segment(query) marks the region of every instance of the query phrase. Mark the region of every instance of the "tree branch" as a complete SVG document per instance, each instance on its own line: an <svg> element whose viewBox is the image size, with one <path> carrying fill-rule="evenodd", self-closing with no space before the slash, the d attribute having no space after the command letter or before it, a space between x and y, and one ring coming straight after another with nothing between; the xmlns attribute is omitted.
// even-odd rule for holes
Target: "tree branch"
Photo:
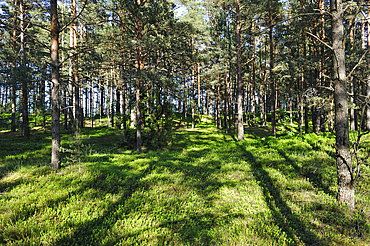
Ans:
<svg viewBox="0 0 370 246"><path fill-rule="evenodd" d="M84 10L87 3L87 0L85 0L84 4L79 14L70 21L69 23L62 27L59 31L59 33L63 32L65 28L66 28L73 23L76 19L80 17L80 16Z"/></svg>
<svg viewBox="0 0 370 246"><path fill-rule="evenodd" d="M356 18L360 10L360 7L362 7L362 4L364 0L361 0L361 1L352 20L351 24L349 28L348 33L351 33L353 27L356 22L355 21ZM345 44L348 34L346 34L344 35L343 44Z"/></svg>
<svg viewBox="0 0 370 246"><path fill-rule="evenodd" d="M310 35L316 39L327 47L331 50L333 51L333 48L323 41L318 37L315 35L311 33L306 31L306 33Z"/></svg>

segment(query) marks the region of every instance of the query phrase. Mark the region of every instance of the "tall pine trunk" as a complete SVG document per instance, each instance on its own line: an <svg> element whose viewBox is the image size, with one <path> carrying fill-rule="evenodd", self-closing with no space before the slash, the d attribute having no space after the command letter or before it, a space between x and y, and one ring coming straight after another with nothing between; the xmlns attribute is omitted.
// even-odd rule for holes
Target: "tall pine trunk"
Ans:
<svg viewBox="0 0 370 246"><path fill-rule="evenodd" d="M14 80L15 76L16 60L14 58L13 65L13 74L12 93L11 98L12 102L12 106L11 125L11 132L15 132L16 130L16 95L17 91L16 86L16 81ZM16 31L17 21L17 17L18 1L16 0L14 2L14 9L15 7L14 14L14 25L12 42L13 44L13 51L16 52L16 43L17 35Z"/></svg>
<svg viewBox="0 0 370 246"><path fill-rule="evenodd" d="M51 62L52 74L51 83L52 81L51 90L51 95L52 109L51 114L52 118L51 123L52 144L51 163L51 168L55 170L60 168L61 163L60 154L60 127L59 123L60 119L60 109L59 86L59 66L58 49L59 29L57 9L57 0L51 0L51 10L50 8L51 15Z"/></svg>
<svg viewBox="0 0 370 246"><path fill-rule="evenodd" d="M237 112L238 116L237 119L238 137L238 141L244 141L244 134L243 115L242 94L242 88L241 67L241 38L240 9L240 4L239 0L236 0L236 32L237 42L236 46L237 60Z"/></svg>
<svg viewBox="0 0 370 246"><path fill-rule="evenodd" d="M200 91L200 67L198 62L197 69L197 77L198 91L197 89L198 95L198 124L202 123L201 122L201 114L200 116L201 110L201 103L200 96L201 98Z"/></svg>
<svg viewBox="0 0 370 246"><path fill-rule="evenodd" d="M274 47L273 30L273 26L272 5L272 1L270 0L269 3L269 22L270 28L269 32L270 44L270 69L271 89L271 116L272 136L276 138L276 85L273 71L274 67Z"/></svg>
<svg viewBox="0 0 370 246"><path fill-rule="evenodd" d="M25 44L25 11L24 4L23 0L20 0L20 26L21 32L20 36L21 48L20 52L21 54L21 93L22 97L21 98L21 102L20 102L22 106L20 114L20 118L22 135L29 139L30 135L30 131L28 115L28 74L26 65Z"/></svg>
<svg viewBox="0 0 370 246"><path fill-rule="evenodd" d="M346 81L345 58L345 45L343 41L344 34L343 19L344 12L342 4L342 0L330 0L331 8L332 21L333 57L333 81L335 82L334 89L335 111L336 150L337 157L336 161L337 167L338 189L338 199L339 203L348 205L349 207L354 208L355 202L354 198L355 192L352 174L352 161L350 151L350 147L348 123L348 106Z"/></svg>
<svg viewBox="0 0 370 246"><path fill-rule="evenodd" d="M141 129L141 121L140 102L140 96L141 86L139 77L136 77L136 105L135 109L136 113L136 128L137 148L137 153L141 153L142 142ZM136 61L135 63L137 75L140 73L141 65L141 54L138 46L135 49L135 53Z"/></svg>

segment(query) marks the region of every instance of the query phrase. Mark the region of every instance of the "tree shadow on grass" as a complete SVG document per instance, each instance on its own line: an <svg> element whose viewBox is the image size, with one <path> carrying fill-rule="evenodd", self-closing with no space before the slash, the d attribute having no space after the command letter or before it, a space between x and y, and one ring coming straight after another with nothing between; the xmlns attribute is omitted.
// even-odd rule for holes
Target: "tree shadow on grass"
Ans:
<svg viewBox="0 0 370 246"><path fill-rule="evenodd" d="M245 131L245 134L252 136L253 136L254 139L261 139L259 138L267 137L272 135L272 132L270 128L265 126L258 127L256 126L251 126L247 127L244 127Z"/></svg>
<svg viewBox="0 0 370 246"><path fill-rule="evenodd" d="M145 186L140 180L148 175L152 171L154 167L153 163L152 163L139 174L127 179L124 184L125 190L117 202L110 203L107 208L103 215L98 217L79 224L77 230L71 235L67 235L63 237L53 244L58 245L100 245L99 238L96 239L95 237L101 237L100 233L108 232L110 228L112 228L118 218L115 218L115 213L120 207L125 206L126 201L139 189ZM130 204L129 211L135 209L134 204ZM95 182L99 182L96 179ZM113 243L109 243L110 246Z"/></svg>
<svg viewBox="0 0 370 246"><path fill-rule="evenodd" d="M115 241L117 244L121 239L128 238L132 238L136 239L143 233L152 229L165 228L178 235L182 235L178 238L172 238L166 237L166 235L158 237L158 245L167 245L170 240L173 243L177 241L181 244L190 245L224 245L213 237L212 233L210 233L214 228L226 223L230 223L234 219L244 219L245 215L237 213L233 214L221 215L217 215L212 213L206 212L208 213L195 213L183 219L176 220L172 220L164 221L154 228L152 227L143 229L138 231L134 233L125 234ZM143 244L140 240L134 240L137 245ZM106 243L105 246L112 245L112 243Z"/></svg>
<svg viewBox="0 0 370 246"><path fill-rule="evenodd" d="M323 183L323 179L321 174L319 173L312 172L310 168L305 170L301 168L291 159L287 156L285 152L279 149L278 148L278 153L285 159L287 163L293 167L296 172L304 177L309 180L310 183L315 187L323 191L328 195L334 197L337 195L332 191L330 190L328 186Z"/></svg>
<svg viewBox="0 0 370 246"><path fill-rule="evenodd" d="M208 201L207 197L209 193L217 191L221 186L232 186L236 184L229 182L221 182L213 175L220 172L222 164L219 160L205 160L197 164L193 163L198 159L203 158L212 150L209 148L198 148L183 152L178 151L174 152L158 152L156 161L150 161L149 166L139 174L127 179L120 185L124 186L124 190L116 202L109 203L103 214L99 217L88 220L76 225L75 230L72 234L66 235L53 244L58 245L113 245L118 243L125 238L129 237L140 244L140 237L141 233L146 233L150 228L142 229L138 228L129 234L125 233L125 228L120 229L118 234L112 230L117 221L123 221L126 215L134 214L134 211L143 204L150 203L145 196L141 197L135 198L138 191L145 190L149 190L151 186L160 183L157 179L145 179L155 169L155 173L161 173L161 170L166 170L171 173L178 173L183 175L178 184L184 189L190 189L198 194L205 202L206 206L212 206L212 202ZM185 244L191 245L198 242L194 240L199 240L206 245L210 243L214 238L210 232L217 226L218 221L222 220L224 224L231 220L233 215L239 217L241 216L231 214L221 215L214 213L198 211L186 214L186 219L177 219L169 220L165 217L161 217L159 227L169 230L170 234L161 235L167 237L178 235L178 240ZM110 173L114 171L108 165L101 168ZM172 206L181 206L179 205L163 204L164 208L172 209ZM162 244L167 241L159 235L158 239ZM181 201L175 196L176 204L181 204ZM118 172L125 176L126 171L119 170ZM82 193L86 183L79 188ZM99 183L100 181L95 179L90 183ZM199 138L201 146L204 139ZM111 193L119 194L118 190ZM215 139L214 141L222 141L222 139ZM179 207L175 209L183 209ZM153 216L150 212L149 216Z"/></svg>
<svg viewBox="0 0 370 246"><path fill-rule="evenodd" d="M43 133L38 132L31 136L29 141L15 134L10 132L0 133L0 180L7 175L12 172L16 171L22 167L35 166L39 166L40 160L44 161L44 157L43 154L37 154L41 156L40 157L33 152L42 150L48 145L52 143L47 140L47 135Z"/></svg>
<svg viewBox="0 0 370 246"><path fill-rule="evenodd" d="M315 234L308 230L304 222L302 222L298 216L294 214L290 208L284 200L279 190L275 185L274 182L268 173L268 172L263 169L262 165L258 163L254 155L247 150L245 155L248 160L251 164L252 172L255 178L258 182L261 187L266 203L271 211L275 221L276 225L280 227L287 235L288 238L292 241L292 245L297 245L302 241L305 245L310 245L318 242L318 238Z"/></svg>

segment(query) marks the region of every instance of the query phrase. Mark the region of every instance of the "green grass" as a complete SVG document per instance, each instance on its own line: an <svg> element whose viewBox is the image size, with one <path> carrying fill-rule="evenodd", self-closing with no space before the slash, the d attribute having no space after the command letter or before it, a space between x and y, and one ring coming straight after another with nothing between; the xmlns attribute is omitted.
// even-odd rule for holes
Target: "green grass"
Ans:
<svg viewBox="0 0 370 246"><path fill-rule="evenodd" d="M336 201L336 174L333 145L335 138L331 133L296 135L293 128L288 130L281 124L278 129L279 139L269 137L270 131L268 127L245 127L246 141L240 143L235 141L235 133L214 129L210 121L204 120L195 130L179 128L171 135L163 148L144 148L144 153L137 155L133 149L134 143L123 142L122 132L102 127L83 129L81 133L82 151L80 171L78 164L64 157L61 170L51 171L49 167L51 138L49 132L33 131L30 141L24 140L15 133L0 132L0 243L7 245L368 245L370 241L370 188L369 167L365 166L357 188L356 208L352 213L344 206L339 206ZM74 139L64 132L61 145L66 148L74 146Z"/></svg>

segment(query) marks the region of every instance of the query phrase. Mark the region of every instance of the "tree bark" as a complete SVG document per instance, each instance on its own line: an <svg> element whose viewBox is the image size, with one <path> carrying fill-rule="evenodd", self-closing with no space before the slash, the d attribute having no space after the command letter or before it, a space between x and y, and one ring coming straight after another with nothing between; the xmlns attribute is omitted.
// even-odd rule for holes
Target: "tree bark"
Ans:
<svg viewBox="0 0 370 246"><path fill-rule="evenodd" d="M270 28L269 32L270 44L270 69L271 89L271 116L272 136L276 138L276 85L274 77L273 68L274 70L274 48L273 31L273 27L272 6L272 1L270 0L269 3L269 22Z"/></svg>
<svg viewBox="0 0 370 246"><path fill-rule="evenodd" d="M237 109L238 118L237 116L238 135L238 141L244 141L244 134L243 115L242 94L242 88L241 67L241 38L240 9L240 4L239 0L236 0L236 33L237 41L236 45L237 61Z"/></svg>
<svg viewBox="0 0 370 246"><path fill-rule="evenodd" d="M217 107L216 112L216 125L218 129L221 129L221 113L220 111L221 107L220 103L221 105L221 99L220 84L218 84L217 87L217 94L216 109ZM218 80L219 82L219 77Z"/></svg>
<svg viewBox="0 0 370 246"><path fill-rule="evenodd" d="M370 130L370 108L369 103L366 108L366 128L369 132ZM366 94L366 98L370 99L370 74L368 74L367 79ZM367 49L370 49L370 23L368 20L367 23ZM367 10L367 18L370 18L369 4ZM370 59L368 59L367 66L368 70L370 70Z"/></svg>
<svg viewBox="0 0 370 246"><path fill-rule="evenodd" d="M350 99L351 103L350 114L350 127L351 131L355 131L355 111L354 106L355 102L354 100L355 88L354 83L355 85L355 79L352 75L350 78L350 92L351 96Z"/></svg>
<svg viewBox="0 0 370 246"><path fill-rule="evenodd" d="M339 203L348 205L349 207L354 208L355 203L354 198L355 192L352 174L352 161L350 153L350 147L348 123L348 106L346 81L345 58L345 47L343 41L344 33L343 20L344 12L342 4L342 0L330 0L331 8L332 21L333 57L333 79L334 83L335 117L336 145L336 151L337 157L336 161L337 167L338 189L338 199Z"/></svg>
<svg viewBox="0 0 370 246"><path fill-rule="evenodd" d="M255 28L255 22L253 18L252 25L252 35L253 33L252 42L253 42L252 47L252 60L253 58L252 65L252 91L251 96L252 94L253 119L253 125L256 125L256 75L255 77L256 69L256 65L255 58L256 60L255 53L256 48L255 45L255 34L254 36Z"/></svg>
<svg viewBox="0 0 370 246"><path fill-rule="evenodd" d="M26 70L27 69L26 65L25 46L25 21L24 23L25 13L24 4L23 0L20 0L20 26L21 32L20 36L21 48L20 52L21 54L21 69L22 67L21 84L22 98L20 103L22 104L21 116L20 116L22 125L21 129L22 133L22 135L28 139L29 139L30 135L30 131L28 113L28 80L27 76L28 74Z"/></svg>
<svg viewBox="0 0 370 246"><path fill-rule="evenodd" d="M14 75L14 71L13 74L12 93L11 99L12 101L12 106L11 125L11 132L15 132L16 130L16 92L17 94L16 87L16 81L14 81L15 76ZM12 38L13 46L13 52L16 52L16 43L17 35L16 31L17 21L17 17L18 1L16 0L14 2L14 20L13 39ZM13 65L13 72L14 70L15 72L16 65L16 61L14 58Z"/></svg>
<svg viewBox="0 0 370 246"><path fill-rule="evenodd" d="M201 104L200 96L201 98L200 91L200 67L198 62L197 67L197 76L198 88L197 93L198 91L198 124L202 123L201 122L201 114L200 116L201 110L201 106L200 102Z"/></svg>
<svg viewBox="0 0 370 246"><path fill-rule="evenodd" d="M92 129L94 126L94 83L95 75L93 71L92 76L90 90L90 111L91 125Z"/></svg>
<svg viewBox="0 0 370 246"><path fill-rule="evenodd" d="M78 110L77 106L78 98L78 91L76 81L77 77L75 64L77 59L74 56L76 55L74 50L77 45L77 31L76 24L73 22L70 28L70 40L69 49L70 47L69 56L69 87L68 91L69 107L69 131L72 132L77 127L76 123L76 119L78 119ZM72 0L71 7L71 17L72 19L76 17L76 0Z"/></svg>
<svg viewBox="0 0 370 246"><path fill-rule="evenodd" d="M122 86L118 85L116 87L116 98L115 102L116 110L116 123L115 127L117 130L121 129L121 123L120 125L121 117L121 107L120 109L121 103L121 87Z"/></svg>
<svg viewBox="0 0 370 246"><path fill-rule="evenodd" d="M141 153L142 151L142 143L141 128L140 99L140 92L141 86L140 81L138 77L136 77L136 108L135 106L136 114L136 127L137 147L137 153ZM138 47L136 47L135 51L136 63L135 61L136 71L138 75L140 73L141 65L141 56L140 51Z"/></svg>
<svg viewBox="0 0 370 246"><path fill-rule="evenodd" d="M51 125L52 143L51 164L51 168L54 170L59 169L61 165L60 150L60 127L59 123L60 119L60 109L59 86L59 64L58 49L59 29L57 9L57 0L50 0L51 6L51 58L52 76L51 80L52 84L51 92L52 110L51 114L52 118Z"/></svg>
<svg viewBox="0 0 370 246"><path fill-rule="evenodd" d="M223 120L224 124L223 122L223 128L226 129L228 128L227 124L228 108L228 93L227 86L228 88L227 83L227 72L225 72L224 77L224 108L223 112L224 116ZM226 61L226 56L225 59Z"/></svg>

